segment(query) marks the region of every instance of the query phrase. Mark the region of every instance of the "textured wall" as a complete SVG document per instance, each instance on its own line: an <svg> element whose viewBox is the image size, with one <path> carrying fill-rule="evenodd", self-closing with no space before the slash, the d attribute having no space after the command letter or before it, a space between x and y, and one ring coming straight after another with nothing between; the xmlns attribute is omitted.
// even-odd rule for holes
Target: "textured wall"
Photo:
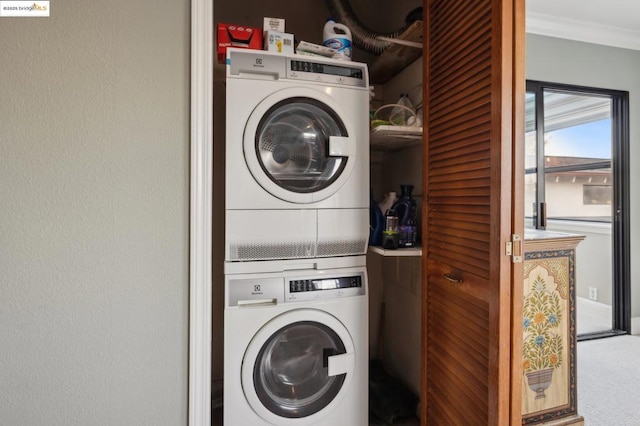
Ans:
<svg viewBox="0 0 640 426"><path fill-rule="evenodd" d="M186 423L188 378L188 214L189 192L189 1L88 2L71 0L51 3L51 18L1 18L0 27L0 259L0 425L177 425Z"/></svg>
<svg viewBox="0 0 640 426"><path fill-rule="evenodd" d="M631 251L631 303L632 317L640 317L640 273L637 260L640 256L640 220L638 214L640 207L640 196L636 188L640 183L640 169L638 165L640 136L638 124L640 120L640 80L637 73L640 68L640 52L529 34L527 38L527 56L526 75L528 79L629 91L630 97L630 211L631 223L630 229Z"/></svg>

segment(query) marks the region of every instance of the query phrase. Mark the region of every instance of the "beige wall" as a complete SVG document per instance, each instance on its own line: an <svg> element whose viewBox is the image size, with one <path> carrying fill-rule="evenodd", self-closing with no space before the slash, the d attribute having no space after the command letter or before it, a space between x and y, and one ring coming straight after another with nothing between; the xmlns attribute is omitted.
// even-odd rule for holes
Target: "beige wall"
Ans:
<svg viewBox="0 0 640 426"><path fill-rule="evenodd" d="M70 0L51 3L50 18L0 18L0 275L0 425L176 425L187 423L188 359L189 101L190 1L130 1L89 2Z"/></svg>

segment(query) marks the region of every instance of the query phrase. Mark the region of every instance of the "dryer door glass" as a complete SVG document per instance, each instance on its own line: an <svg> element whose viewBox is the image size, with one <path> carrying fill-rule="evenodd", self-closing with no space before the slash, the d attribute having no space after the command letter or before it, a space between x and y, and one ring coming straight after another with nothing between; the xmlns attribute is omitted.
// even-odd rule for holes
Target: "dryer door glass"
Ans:
<svg viewBox="0 0 640 426"><path fill-rule="evenodd" d="M259 163L266 175L280 187L298 193L310 193L319 191L329 186L340 176L346 165L347 156L329 156L329 140L331 136L344 137L348 136L344 125L336 113L326 105L314 99L300 97L287 99L272 106L263 117L258 126L255 139L255 150Z"/></svg>
<svg viewBox="0 0 640 426"><path fill-rule="evenodd" d="M338 335L328 327L321 323L310 321L302 321L285 326L273 334L262 347L254 364L253 380L256 392L262 404L270 411L279 416L289 418L301 418L314 414L328 405L339 392L344 382L346 374L328 376L328 357L345 353L345 347Z"/></svg>

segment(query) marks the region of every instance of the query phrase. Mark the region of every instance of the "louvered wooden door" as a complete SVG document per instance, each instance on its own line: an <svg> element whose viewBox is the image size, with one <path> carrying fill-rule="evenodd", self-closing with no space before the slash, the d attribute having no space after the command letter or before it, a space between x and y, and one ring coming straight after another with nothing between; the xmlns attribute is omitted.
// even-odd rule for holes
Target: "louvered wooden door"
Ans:
<svg viewBox="0 0 640 426"><path fill-rule="evenodd" d="M524 95L524 29L523 2L519 0L425 0L424 98L425 102L425 193L423 234L427 248L423 251L424 319L423 356L424 360L422 422L431 425L505 425L519 422L519 354L517 337L512 339L512 327L522 334L517 319L522 271L506 253L505 248L513 233L521 233L523 228L521 169L521 137L519 133Z"/></svg>

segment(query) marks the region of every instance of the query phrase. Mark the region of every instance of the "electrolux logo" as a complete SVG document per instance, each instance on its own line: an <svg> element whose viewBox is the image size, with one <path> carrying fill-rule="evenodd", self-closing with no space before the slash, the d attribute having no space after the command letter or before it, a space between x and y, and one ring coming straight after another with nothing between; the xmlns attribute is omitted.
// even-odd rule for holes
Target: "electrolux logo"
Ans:
<svg viewBox="0 0 640 426"><path fill-rule="evenodd" d="M263 62L262 58L256 58L255 61L254 67L263 68L264 68Z"/></svg>
<svg viewBox="0 0 640 426"><path fill-rule="evenodd" d="M0 17L50 17L50 1L0 1Z"/></svg>

